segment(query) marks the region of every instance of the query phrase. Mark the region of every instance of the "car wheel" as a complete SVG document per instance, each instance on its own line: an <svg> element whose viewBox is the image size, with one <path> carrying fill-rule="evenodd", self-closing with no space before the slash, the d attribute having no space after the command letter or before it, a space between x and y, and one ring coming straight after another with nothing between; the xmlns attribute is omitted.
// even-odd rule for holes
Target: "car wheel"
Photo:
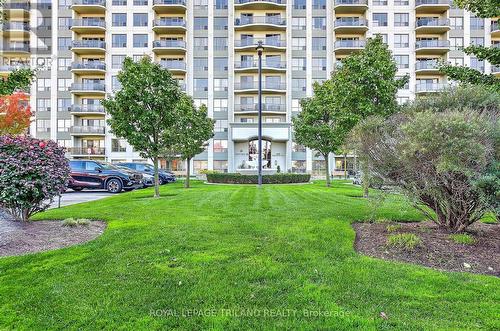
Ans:
<svg viewBox="0 0 500 331"><path fill-rule="evenodd" d="M121 192L122 188L122 185L120 180L113 178L109 180L108 180L106 184L106 190L110 193L117 193Z"/></svg>
<svg viewBox="0 0 500 331"><path fill-rule="evenodd" d="M75 187L77 188L72 188L73 191L81 191L84 189L80 187Z"/></svg>

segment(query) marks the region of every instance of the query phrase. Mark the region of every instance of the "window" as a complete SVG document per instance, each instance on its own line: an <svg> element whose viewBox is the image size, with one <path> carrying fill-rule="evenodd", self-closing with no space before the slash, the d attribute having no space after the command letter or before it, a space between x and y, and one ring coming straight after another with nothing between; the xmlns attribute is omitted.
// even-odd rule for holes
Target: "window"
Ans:
<svg viewBox="0 0 500 331"><path fill-rule="evenodd" d="M471 17L470 20L470 29L473 30L483 30L484 28L484 19L482 18L475 17Z"/></svg>
<svg viewBox="0 0 500 331"><path fill-rule="evenodd" d="M409 102L409 97L397 97L397 101L399 105L401 105L405 104Z"/></svg>
<svg viewBox="0 0 500 331"><path fill-rule="evenodd" d="M306 0L293 0L294 9L306 9Z"/></svg>
<svg viewBox="0 0 500 331"><path fill-rule="evenodd" d="M326 17L313 17L313 30L326 30Z"/></svg>
<svg viewBox="0 0 500 331"><path fill-rule="evenodd" d="M320 37L313 37L312 40L312 50L326 50L326 38Z"/></svg>
<svg viewBox="0 0 500 331"><path fill-rule="evenodd" d="M68 111L70 108L72 103L71 98L58 98L57 103L58 104L57 109L59 111Z"/></svg>
<svg viewBox="0 0 500 331"><path fill-rule="evenodd" d="M214 160L213 163L213 169L217 171L223 172L227 172L228 170L228 161L226 160Z"/></svg>
<svg viewBox="0 0 500 331"><path fill-rule="evenodd" d="M409 35L407 34L395 34L394 37L394 47L397 48L408 48L409 46Z"/></svg>
<svg viewBox="0 0 500 331"><path fill-rule="evenodd" d="M148 47L148 35L146 34L134 34L133 37L133 47L136 48Z"/></svg>
<svg viewBox="0 0 500 331"><path fill-rule="evenodd" d="M485 64L483 60L479 60L475 57L471 57L470 60L470 64L471 68L472 68L484 73L485 69Z"/></svg>
<svg viewBox="0 0 500 331"><path fill-rule="evenodd" d="M480 46L484 46L484 37L471 37L470 40L470 44L473 45Z"/></svg>
<svg viewBox="0 0 500 331"><path fill-rule="evenodd" d="M395 13L394 16L394 26L398 27L405 26L409 26L409 14L407 13Z"/></svg>
<svg viewBox="0 0 500 331"><path fill-rule="evenodd" d="M450 42L450 48L455 50L459 50L459 49L463 48L464 42L463 37L451 37L449 38Z"/></svg>
<svg viewBox="0 0 500 331"><path fill-rule="evenodd" d="M228 87L228 79L222 79L216 78L218 79L214 79L214 91L227 91Z"/></svg>
<svg viewBox="0 0 500 331"><path fill-rule="evenodd" d="M394 58L399 69L405 69L409 68L409 56L407 55L394 55Z"/></svg>
<svg viewBox="0 0 500 331"><path fill-rule="evenodd" d="M126 6L127 4L127 0L112 0L112 5L115 6Z"/></svg>
<svg viewBox="0 0 500 331"><path fill-rule="evenodd" d="M59 0L58 5L59 9L68 9L70 8L72 4L72 0Z"/></svg>
<svg viewBox="0 0 500 331"><path fill-rule="evenodd" d="M326 9L326 0L313 0L313 9Z"/></svg>
<svg viewBox="0 0 500 331"><path fill-rule="evenodd" d="M50 132L50 123L51 121L47 119L37 119L36 122L37 132Z"/></svg>
<svg viewBox="0 0 500 331"><path fill-rule="evenodd" d="M120 48L124 48L127 47L127 35L125 34L113 34L112 37L112 47Z"/></svg>
<svg viewBox="0 0 500 331"><path fill-rule="evenodd" d="M227 140L214 139L213 142L213 151L216 152L227 152Z"/></svg>
<svg viewBox="0 0 500 331"><path fill-rule="evenodd" d="M306 17L293 17L292 20L292 29L295 30L306 30Z"/></svg>
<svg viewBox="0 0 500 331"><path fill-rule="evenodd" d="M36 110L37 112L44 111L49 111L51 110L50 103L51 100L48 98L38 98L36 101Z"/></svg>
<svg viewBox="0 0 500 331"><path fill-rule="evenodd" d="M112 55L112 68L115 69L121 69L122 67L123 62L125 59L125 55Z"/></svg>
<svg viewBox="0 0 500 331"><path fill-rule="evenodd" d="M312 58L312 70L315 71L326 71L326 58Z"/></svg>
<svg viewBox="0 0 500 331"><path fill-rule="evenodd" d="M203 92L208 91L208 79L204 78L195 78L194 81L194 91L197 92Z"/></svg>
<svg viewBox="0 0 500 331"><path fill-rule="evenodd" d="M463 17L450 17L450 25L452 29L464 30L463 29L464 21Z"/></svg>
<svg viewBox="0 0 500 331"><path fill-rule="evenodd" d="M208 38L204 37L195 37L194 40L194 50L197 51L204 50L208 50Z"/></svg>
<svg viewBox="0 0 500 331"><path fill-rule="evenodd" d="M208 71L208 58L204 57L195 57L193 60L193 67L195 71Z"/></svg>
<svg viewBox="0 0 500 331"><path fill-rule="evenodd" d="M65 58L60 57L62 58L58 58L58 70L63 71L65 71L70 70L71 64L72 63L72 59L70 58Z"/></svg>
<svg viewBox="0 0 500 331"><path fill-rule="evenodd" d="M292 91L297 92L305 92L306 90L306 79L298 78L293 78L292 81Z"/></svg>
<svg viewBox="0 0 500 331"><path fill-rule="evenodd" d="M63 78L58 78L58 91L68 91L70 86L71 86L72 79L70 77L69 79Z"/></svg>
<svg viewBox="0 0 500 331"><path fill-rule="evenodd" d="M208 168L208 161L196 160L194 160L193 163L193 172L196 174L200 173L201 171L209 169Z"/></svg>
<svg viewBox="0 0 500 331"><path fill-rule="evenodd" d="M71 17L59 17L58 20L58 28L61 30L68 30L71 25Z"/></svg>
<svg viewBox="0 0 500 331"><path fill-rule="evenodd" d="M306 69L306 58L292 58L292 70L301 71L305 71Z"/></svg>
<svg viewBox="0 0 500 331"><path fill-rule="evenodd" d="M228 58L226 57L215 57L214 60L214 71L227 71L228 69Z"/></svg>
<svg viewBox="0 0 500 331"><path fill-rule="evenodd" d="M208 100L206 99L193 99L195 107L199 108L200 107L203 105L207 105L208 104Z"/></svg>
<svg viewBox="0 0 500 331"><path fill-rule="evenodd" d="M42 30L51 30L51 22L52 18L50 17L38 17L37 20L37 29Z"/></svg>
<svg viewBox="0 0 500 331"><path fill-rule="evenodd" d="M388 22L387 13L373 13L373 25L376 26L387 26L388 24Z"/></svg>
<svg viewBox="0 0 500 331"><path fill-rule="evenodd" d="M228 130L228 120L216 120L214 130L214 132L227 132Z"/></svg>
<svg viewBox="0 0 500 331"><path fill-rule="evenodd" d="M295 173L305 173L306 171L306 161L304 160L293 160L292 163L292 172Z"/></svg>
<svg viewBox="0 0 500 331"><path fill-rule="evenodd" d="M387 0L373 0L373 5L376 6L387 6L388 3Z"/></svg>
<svg viewBox="0 0 500 331"><path fill-rule="evenodd" d="M112 152L126 152L126 140L122 139L112 139L111 142Z"/></svg>
<svg viewBox="0 0 500 331"><path fill-rule="evenodd" d="M113 13L112 16L112 26L122 27L127 25L127 17L125 13Z"/></svg>
<svg viewBox="0 0 500 331"><path fill-rule="evenodd" d="M292 50L306 50L306 38L292 38ZM326 39L324 38L323 38L321 39Z"/></svg>
<svg viewBox="0 0 500 331"><path fill-rule="evenodd" d="M194 30L208 30L208 17L194 17Z"/></svg>
<svg viewBox="0 0 500 331"><path fill-rule="evenodd" d="M216 51L220 51L227 50L227 40L229 40L225 37L214 37L213 41L214 43L214 50Z"/></svg>
<svg viewBox="0 0 500 331"><path fill-rule="evenodd" d="M72 41L70 37L59 37L58 40L58 50L67 50L71 49L71 45Z"/></svg>
<svg viewBox="0 0 500 331"><path fill-rule="evenodd" d="M292 99L292 112L300 112L301 110L301 108L300 103L301 99Z"/></svg>
<svg viewBox="0 0 500 331"><path fill-rule="evenodd" d="M450 58L449 61L452 65L459 66L463 66L464 64L464 59L462 58Z"/></svg>
<svg viewBox="0 0 500 331"><path fill-rule="evenodd" d="M57 131L60 132L68 132L71 125L71 120L69 119L58 119L57 122Z"/></svg>
<svg viewBox="0 0 500 331"><path fill-rule="evenodd" d="M228 28L228 21L227 17L214 17L214 30L227 30Z"/></svg>
<svg viewBox="0 0 500 331"><path fill-rule="evenodd" d="M134 0L133 3L134 6L147 6L148 4L148 0Z"/></svg>
<svg viewBox="0 0 500 331"><path fill-rule="evenodd" d="M394 3L395 6L408 6L409 4L409 0L395 0Z"/></svg>
<svg viewBox="0 0 500 331"><path fill-rule="evenodd" d="M214 99L213 102L213 106L214 112L227 112L228 110L228 106L227 108L228 102L228 100L226 99Z"/></svg>
<svg viewBox="0 0 500 331"><path fill-rule="evenodd" d="M57 143L60 147L64 147L67 148L71 147L71 140L67 139L57 139Z"/></svg>
<svg viewBox="0 0 500 331"><path fill-rule="evenodd" d="M228 8L228 4L227 0L215 0L215 8L218 9L226 9Z"/></svg>
<svg viewBox="0 0 500 331"><path fill-rule="evenodd" d="M133 16L133 26L140 27L147 27L148 25L148 14L146 13L134 13Z"/></svg>
<svg viewBox="0 0 500 331"><path fill-rule="evenodd" d="M122 87L121 83L119 81L117 76L116 75L111 77L112 83L112 89L113 91L117 91L121 89Z"/></svg>
<svg viewBox="0 0 500 331"><path fill-rule="evenodd" d="M206 9L208 6L208 0L194 0L194 7L198 9Z"/></svg>

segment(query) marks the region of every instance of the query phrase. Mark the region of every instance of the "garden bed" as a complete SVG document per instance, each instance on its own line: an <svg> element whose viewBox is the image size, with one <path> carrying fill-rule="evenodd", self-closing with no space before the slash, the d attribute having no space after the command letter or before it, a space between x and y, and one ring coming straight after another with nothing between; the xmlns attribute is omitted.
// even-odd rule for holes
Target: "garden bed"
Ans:
<svg viewBox="0 0 500 331"><path fill-rule="evenodd" d="M474 240L469 243L460 243L452 239L449 232L439 228L433 222L409 223L353 223L356 234L355 249L359 252L368 256L397 261L412 263L447 271L461 271L500 276L500 224L486 224L478 222L469 227L467 236L461 236L457 239L466 238ZM406 233L413 234L419 237L421 243L411 250L403 248L394 247L388 244L388 237Z"/></svg>
<svg viewBox="0 0 500 331"><path fill-rule="evenodd" d="M207 182L210 183L237 184L258 184L258 175L247 175L236 173L207 173ZM280 173L282 174L264 175L262 176L262 180L263 184L281 184L304 183L308 183L311 178L309 174L302 174Z"/></svg>
<svg viewBox="0 0 500 331"><path fill-rule="evenodd" d="M56 249L70 246L90 241L102 234L106 227L106 223L99 221L92 221L85 225L64 226L62 221L48 221L22 222L18 222L0 219L0 256L9 256L20 255Z"/></svg>

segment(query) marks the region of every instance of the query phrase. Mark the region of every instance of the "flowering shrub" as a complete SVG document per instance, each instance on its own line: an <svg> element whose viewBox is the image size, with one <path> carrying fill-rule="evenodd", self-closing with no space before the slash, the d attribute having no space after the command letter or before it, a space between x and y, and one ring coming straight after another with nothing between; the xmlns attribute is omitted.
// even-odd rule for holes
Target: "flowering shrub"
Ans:
<svg viewBox="0 0 500 331"><path fill-rule="evenodd" d="M64 155L66 150L53 141L45 141L26 136L0 136L0 207L11 213L16 219L27 221L33 214L45 210L57 195L64 191L69 177L69 167L68 162Z"/></svg>

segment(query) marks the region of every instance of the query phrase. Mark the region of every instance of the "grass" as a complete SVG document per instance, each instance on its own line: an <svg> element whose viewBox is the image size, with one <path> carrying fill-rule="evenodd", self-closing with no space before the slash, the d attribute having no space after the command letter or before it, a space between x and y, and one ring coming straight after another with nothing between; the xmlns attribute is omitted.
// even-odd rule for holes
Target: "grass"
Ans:
<svg viewBox="0 0 500 331"><path fill-rule="evenodd" d="M490 276L443 272L408 264L385 261L358 255L353 248L355 235L350 223L356 220L367 220L372 213L366 200L352 197L360 194L360 189L336 180L332 189L326 189L322 184L266 186L259 190L254 186L215 186L194 182L192 189L184 190L181 183L163 186L161 199L151 199L152 189L129 192L110 198L49 211L39 215L37 219L85 218L107 220L108 227L102 236L86 244L49 252L0 259L0 329L23 329L28 330L71 329L148 330L154 329L273 330L279 329L302 330L415 330L500 329L500 279ZM413 221L421 218L400 196L388 196L376 211L376 217L398 221ZM388 319L379 317L382 311Z"/></svg>
<svg viewBox="0 0 500 331"><path fill-rule="evenodd" d="M462 233L460 234L453 234L449 235L449 238L453 241L458 244L471 245L475 243L475 241L474 237L468 234Z"/></svg>
<svg viewBox="0 0 500 331"><path fill-rule="evenodd" d="M387 225L386 230L386 231L390 233L395 232L401 229L402 227L402 225L398 224L389 224L391 225Z"/></svg>
<svg viewBox="0 0 500 331"><path fill-rule="evenodd" d="M387 246L403 249L407 251L412 251L416 248L422 246L422 240L417 235L410 233L402 233L398 234L389 235L387 241Z"/></svg>
<svg viewBox="0 0 500 331"><path fill-rule="evenodd" d="M88 225L90 224L90 220L86 219L78 219L72 218L68 218L63 220L62 225L65 226L74 227L80 225Z"/></svg>

